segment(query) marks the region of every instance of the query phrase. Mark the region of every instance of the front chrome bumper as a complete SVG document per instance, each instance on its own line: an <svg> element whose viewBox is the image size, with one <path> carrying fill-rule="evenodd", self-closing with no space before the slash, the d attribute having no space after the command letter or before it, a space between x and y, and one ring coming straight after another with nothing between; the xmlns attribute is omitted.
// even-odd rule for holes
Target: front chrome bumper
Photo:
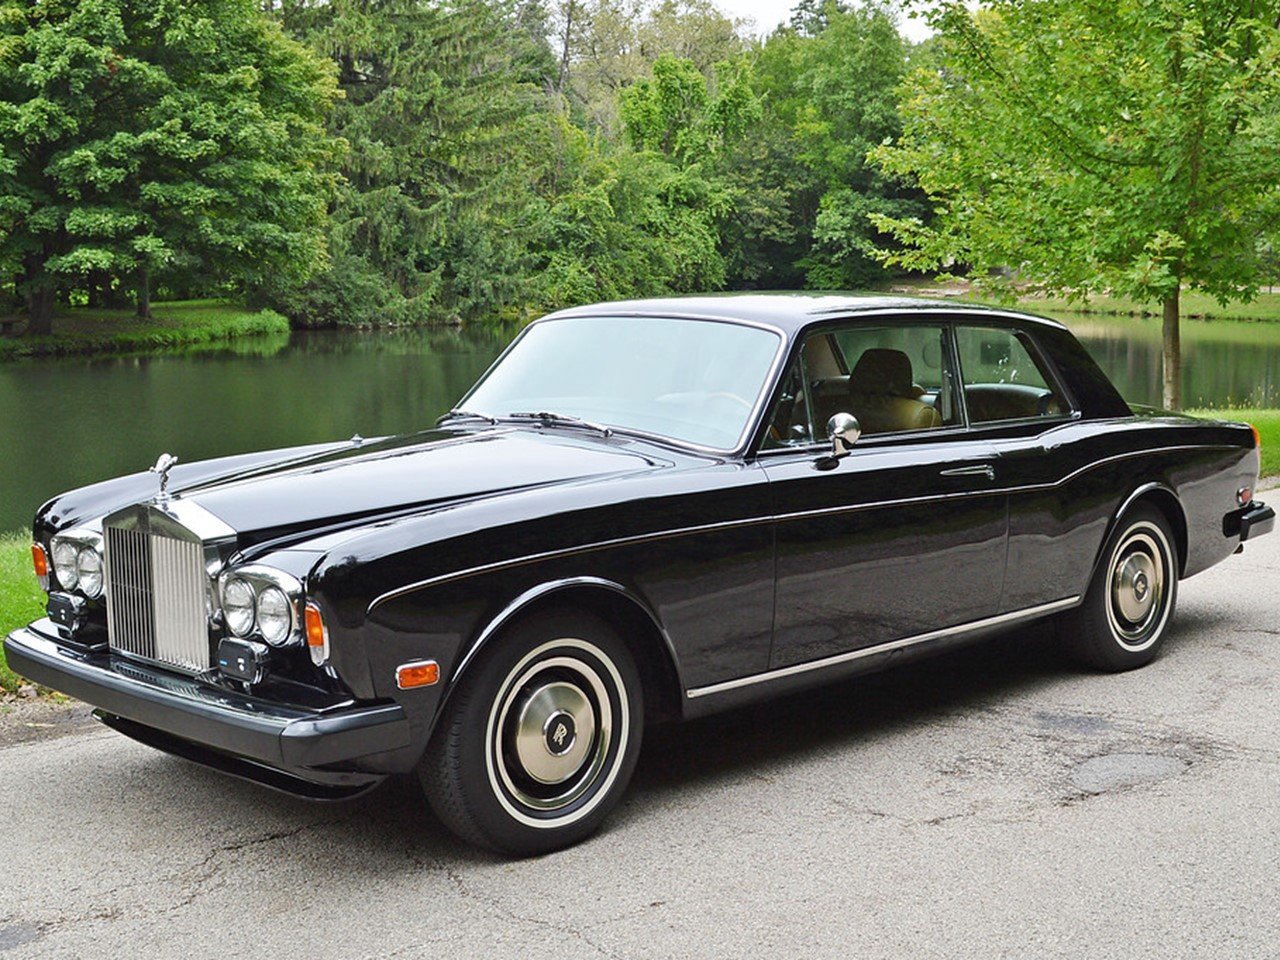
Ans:
<svg viewBox="0 0 1280 960"><path fill-rule="evenodd" d="M410 742L410 724L399 704L341 705L324 709L298 708L231 691L121 657L102 648L90 650L60 641L53 622L42 620L11 633L3 643L9 667L22 676L93 705L100 720L134 738L207 765L296 794L319 799L349 795L381 781L382 776L343 771L353 760L407 747Z"/></svg>

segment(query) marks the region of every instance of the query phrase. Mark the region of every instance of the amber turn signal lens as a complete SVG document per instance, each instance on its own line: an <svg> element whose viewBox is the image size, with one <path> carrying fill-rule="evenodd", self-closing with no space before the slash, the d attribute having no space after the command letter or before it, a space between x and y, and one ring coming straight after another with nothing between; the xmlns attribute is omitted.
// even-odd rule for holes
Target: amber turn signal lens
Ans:
<svg viewBox="0 0 1280 960"><path fill-rule="evenodd" d="M311 647L323 647L326 641L324 624L321 612L316 604L308 602L305 608L305 626L307 643Z"/></svg>
<svg viewBox="0 0 1280 960"><path fill-rule="evenodd" d="M328 635L319 606L313 602L309 601L305 604L304 613L304 625L306 640L312 661L317 666L324 664L328 659L330 653L329 648Z"/></svg>
<svg viewBox="0 0 1280 960"><path fill-rule="evenodd" d="M439 668L437 662L429 660L409 663L401 665L396 669L396 677L397 685L401 690L433 685L439 681Z"/></svg>
<svg viewBox="0 0 1280 960"><path fill-rule="evenodd" d="M47 578L49 573L48 557L42 545L38 543L33 543L31 549L35 573L38 578Z"/></svg>
<svg viewBox="0 0 1280 960"><path fill-rule="evenodd" d="M1259 431L1255 424L1250 423L1249 425L1253 436L1255 449L1260 449L1261 443Z"/></svg>

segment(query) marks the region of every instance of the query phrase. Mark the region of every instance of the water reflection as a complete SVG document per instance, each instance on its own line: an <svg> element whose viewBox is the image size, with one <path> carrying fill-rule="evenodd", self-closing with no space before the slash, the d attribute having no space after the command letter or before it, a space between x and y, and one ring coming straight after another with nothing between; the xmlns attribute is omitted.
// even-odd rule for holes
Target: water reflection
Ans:
<svg viewBox="0 0 1280 960"><path fill-rule="evenodd" d="M1223 321L1184 321L1181 327L1183 362L1183 399L1185 407L1261 406L1280 407L1280 323ZM1078 315L1059 315L1088 349L1130 402L1160 405L1162 393L1162 345L1161 322L1157 319L1083 317Z"/></svg>
<svg viewBox="0 0 1280 960"><path fill-rule="evenodd" d="M41 501L62 490L147 467L164 450L187 462L239 452L348 437L357 432L367 437L414 430L428 425L461 396L507 343L515 331L417 331L383 333L306 332L280 338L254 338L216 348L184 349L138 357L33 361L0 365L0 452L0 532L27 525Z"/></svg>

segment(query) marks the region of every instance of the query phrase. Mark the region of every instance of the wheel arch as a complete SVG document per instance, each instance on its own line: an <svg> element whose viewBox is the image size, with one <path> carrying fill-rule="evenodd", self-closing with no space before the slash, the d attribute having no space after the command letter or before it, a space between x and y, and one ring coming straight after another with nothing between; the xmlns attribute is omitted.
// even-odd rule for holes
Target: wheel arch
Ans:
<svg viewBox="0 0 1280 960"><path fill-rule="evenodd" d="M682 714L683 690L678 661L671 639L657 615L647 603L626 587L612 580L583 576L553 581L530 588L519 595L483 626L460 661L440 706L441 710L461 679L472 666L480 653L509 627L531 615L549 610L570 610L595 615L615 629L630 648L641 676L647 721L678 720Z"/></svg>
<svg viewBox="0 0 1280 960"><path fill-rule="evenodd" d="M1140 503L1149 503L1165 517L1172 530L1178 563L1178 572L1180 580L1185 570L1188 554L1188 525L1185 510L1180 499L1172 488L1162 482L1148 482L1137 487L1124 499L1112 516L1105 535L1099 547L1091 576L1096 572L1107 546L1121 521L1132 508Z"/></svg>

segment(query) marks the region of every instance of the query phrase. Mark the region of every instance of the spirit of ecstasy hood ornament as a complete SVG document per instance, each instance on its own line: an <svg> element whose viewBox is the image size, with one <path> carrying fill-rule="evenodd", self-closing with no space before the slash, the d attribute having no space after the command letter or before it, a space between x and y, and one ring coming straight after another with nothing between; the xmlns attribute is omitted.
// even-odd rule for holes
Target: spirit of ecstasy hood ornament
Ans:
<svg viewBox="0 0 1280 960"><path fill-rule="evenodd" d="M168 453L164 453L158 459L153 467L149 468L149 471L158 475L160 485L159 500L168 500L167 485L171 468L179 462L179 458Z"/></svg>

